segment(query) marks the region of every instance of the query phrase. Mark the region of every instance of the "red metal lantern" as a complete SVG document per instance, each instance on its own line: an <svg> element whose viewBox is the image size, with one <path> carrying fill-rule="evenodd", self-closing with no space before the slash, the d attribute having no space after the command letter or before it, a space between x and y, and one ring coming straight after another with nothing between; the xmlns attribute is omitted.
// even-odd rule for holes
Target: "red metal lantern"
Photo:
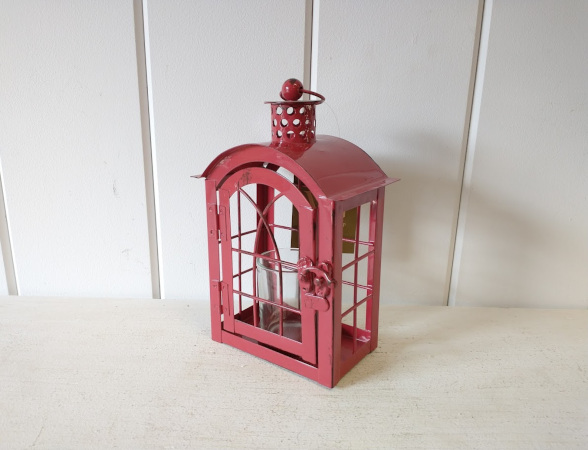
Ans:
<svg viewBox="0 0 588 450"><path fill-rule="evenodd" d="M210 278L212 338L253 354L330 387L334 386L348 371L377 346L380 273L384 198L384 187L393 182L363 150L347 141L331 136L315 136L315 106L323 102L324 96L304 90L299 80L292 79L285 81L281 93L282 101L270 102L272 114L272 143L248 144L229 149L217 157L199 177L205 177L206 190ZM298 101L303 93L312 94L321 100Z"/></svg>

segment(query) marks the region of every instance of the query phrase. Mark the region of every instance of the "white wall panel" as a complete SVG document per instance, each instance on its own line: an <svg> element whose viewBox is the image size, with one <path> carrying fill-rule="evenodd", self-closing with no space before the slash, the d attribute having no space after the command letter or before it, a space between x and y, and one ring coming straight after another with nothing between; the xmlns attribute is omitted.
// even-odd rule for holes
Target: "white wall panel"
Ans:
<svg viewBox="0 0 588 450"><path fill-rule="evenodd" d="M464 210L463 248L456 288L456 304L461 305L478 305L534 307L588 307L588 3L584 1L508 1L495 0L493 4L486 67L476 145L471 156L471 181L467 187L469 200Z"/></svg>
<svg viewBox="0 0 588 450"><path fill-rule="evenodd" d="M0 295L5 295L9 294L8 286L7 282L5 266L3 258L0 258Z"/></svg>
<svg viewBox="0 0 588 450"><path fill-rule="evenodd" d="M368 152L390 176L401 177L402 181L387 188L383 254L382 301L391 303L446 304L452 246L460 188L465 126L479 3L470 1L358 1L320 0L317 90L327 97L327 104L318 107L317 133L338 135L355 143Z"/></svg>
<svg viewBox="0 0 588 450"><path fill-rule="evenodd" d="M11 245L8 221L6 213L4 195L4 186L2 181L3 177L1 167L1 158L0 161L0 243L2 254L0 260L0 295L17 294L17 289L13 269L12 245Z"/></svg>
<svg viewBox="0 0 588 450"><path fill-rule="evenodd" d="M209 162L221 152L236 145L251 142L266 142L270 140L270 109L263 101L277 99L281 84L289 77L303 78L304 56L305 1L268 0L251 2L233 0L211 1L176 1L150 0L147 5L151 63L155 145L159 206L163 296L170 298L207 298L209 294L208 277L204 182L189 177L203 172Z"/></svg>
<svg viewBox="0 0 588 450"><path fill-rule="evenodd" d="M21 294L31 295L120 296L150 297L150 277L135 46L132 1L117 2L71 1L27 1L2 1L0 20L0 150L13 243L16 272Z"/></svg>
<svg viewBox="0 0 588 450"><path fill-rule="evenodd" d="M450 301L460 305L588 307L588 105L588 3L581 1L486 0L489 38L482 54L483 84L476 93L470 149L465 153L473 77L472 71L481 1L315 0L312 87L328 98L318 109L317 133L337 135L363 147L389 175L403 180L387 189L381 300L388 303L445 304L448 294L464 157L467 161ZM22 294L128 297L151 297L151 280L133 1L94 2L87 0L50 2L0 0L0 159L18 284ZM288 77L304 78L305 16L307 1L145 0L155 177L163 296L170 298L208 298L204 181L189 178L202 171L215 156L234 145L270 140L269 107L262 102L277 99L281 83ZM1 259L0 295L8 292ZM1 230L0 243L7 241L6 230Z"/></svg>

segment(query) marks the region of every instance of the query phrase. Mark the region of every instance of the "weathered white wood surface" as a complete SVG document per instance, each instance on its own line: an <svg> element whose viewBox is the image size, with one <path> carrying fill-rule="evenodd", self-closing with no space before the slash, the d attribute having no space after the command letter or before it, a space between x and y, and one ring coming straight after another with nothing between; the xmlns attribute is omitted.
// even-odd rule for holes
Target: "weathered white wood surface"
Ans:
<svg viewBox="0 0 588 450"><path fill-rule="evenodd" d="M550 310L430 307L384 307L381 319L380 346L331 391L257 358L209 340L209 312L204 302L184 301L0 297L0 448L208 448L213 447L262 448L588 448L588 310Z"/></svg>

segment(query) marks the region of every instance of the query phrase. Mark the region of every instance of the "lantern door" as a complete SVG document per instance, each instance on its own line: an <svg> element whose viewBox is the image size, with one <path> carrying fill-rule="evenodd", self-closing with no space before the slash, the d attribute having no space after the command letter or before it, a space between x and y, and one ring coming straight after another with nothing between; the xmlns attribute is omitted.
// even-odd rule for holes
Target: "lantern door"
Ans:
<svg viewBox="0 0 588 450"><path fill-rule="evenodd" d="M305 291L300 289L299 272L299 261L315 261L315 246L314 209L305 196L293 182L293 177L280 173L267 165L263 167L250 167L239 171L228 177L218 192L221 269L221 290L223 321L223 330L230 333L297 357L310 364L316 364L316 312L309 303L304 301ZM292 227L293 209L298 217L298 227Z"/></svg>

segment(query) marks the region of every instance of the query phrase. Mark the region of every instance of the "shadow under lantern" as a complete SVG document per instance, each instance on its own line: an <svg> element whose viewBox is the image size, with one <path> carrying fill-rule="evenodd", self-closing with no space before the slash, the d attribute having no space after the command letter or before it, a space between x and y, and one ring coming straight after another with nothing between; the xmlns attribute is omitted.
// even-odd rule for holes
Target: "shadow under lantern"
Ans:
<svg viewBox="0 0 588 450"><path fill-rule="evenodd" d="M211 303L211 327L213 340L225 343L279 365L328 387L333 387L348 371L377 346L382 236L385 186L393 182L363 150L348 141L332 136L315 136L315 106L325 100L321 95L305 90L297 79L285 81L280 94L282 101L270 102L272 115L272 142L264 144L246 144L229 149L217 157L199 177L206 179L206 194ZM313 95L321 100L299 101L304 92Z"/></svg>

